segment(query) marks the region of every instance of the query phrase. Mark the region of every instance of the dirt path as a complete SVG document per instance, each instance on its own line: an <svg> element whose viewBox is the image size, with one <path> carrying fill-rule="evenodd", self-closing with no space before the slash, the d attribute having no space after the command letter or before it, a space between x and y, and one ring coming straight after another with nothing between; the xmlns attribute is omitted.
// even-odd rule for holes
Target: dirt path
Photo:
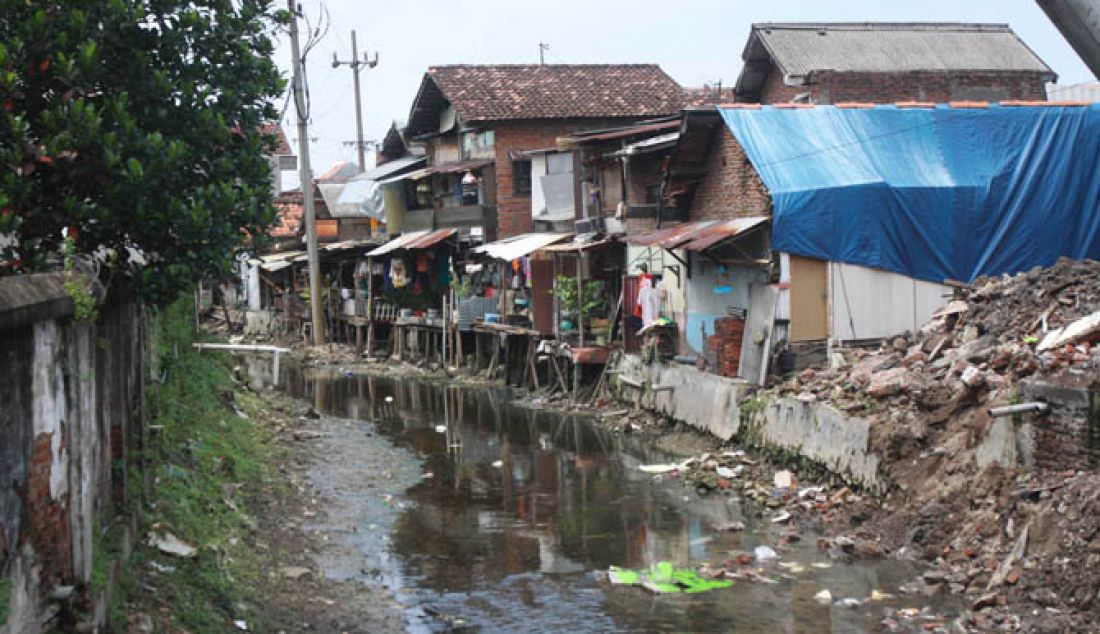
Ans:
<svg viewBox="0 0 1100 634"><path fill-rule="evenodd" d="M368 564L337 546L336 533L359 531L353 512L361 501L344 497L323 475L337 469L355 469L354 477L386 490L394 483L393 470L415 471L415 457L382 452L356 456L359 460L351 460L350 447L346 435L370 433L345 421L316 418L309 406L275 391L261 395L268 405L271 419L264 422L278 429L278 441L286 455L279 469L289 485L289 495L262 495L253 503L257 521L256 547L266 552L267 583L257 589L263 598L266 625L273 631L296 632L300 631L366 633L404 631L405 623L404 609L381 583L364 583L351 578L361 571L369 571ZM374 457L384 453L395 466L384 470Z"/></svg>

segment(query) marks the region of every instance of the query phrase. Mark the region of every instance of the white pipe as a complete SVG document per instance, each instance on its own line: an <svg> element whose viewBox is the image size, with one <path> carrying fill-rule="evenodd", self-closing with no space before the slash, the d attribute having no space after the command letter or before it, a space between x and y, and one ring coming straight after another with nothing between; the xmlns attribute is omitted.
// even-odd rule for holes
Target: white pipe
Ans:
<svg viewBox="0 0 1100 634"><path fill-rule="evenodd" d="M261 352L286 353L292 352L289 348L282 348L270 345L236 344L198 343L194 343L193 347L200 349L214 349Z"/></svg>
<svg viewBox="0 0 1100 634"><path fill-rule="evenodd" d="M999 417L1010 416L1019 413L1038 413L1042 414L1048 412L1050 407L1047 403L1039 402L1029 402L1003 406L990 408L988 412L991 417Z"/></svg>

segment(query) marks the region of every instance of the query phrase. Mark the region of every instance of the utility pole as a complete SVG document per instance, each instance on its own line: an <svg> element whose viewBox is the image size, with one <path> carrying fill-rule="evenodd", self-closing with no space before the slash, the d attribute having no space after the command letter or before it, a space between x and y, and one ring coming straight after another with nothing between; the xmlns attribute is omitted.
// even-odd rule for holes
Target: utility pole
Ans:
<svg viewBox="0 0 1100 634"><path fill-rule="evenodd" d="M352 56L351 61L340 61L334 52L332 65L334 69L342 65L347 65L352 69L354 86L356 114L358 158L358 165L360 173L366 171L365 164L365 144L363 136L363 128L359 73L363 67L370 68L376 67L378 62L378 55L375 51L374 59L370 61L368 53L364 53L363 58L359 59L357 47L356 31L352 30L351 34L352 46Z"/></svg>
<svg viewBox="0 0 1100 634"><path fill-rule="evenodd" d="M288 0L288 8L291 14L290 33L293 68L293 93L297 118L299 153L299 172L305 215L313 344L320 345L325 342L325 333L316 228L312 174L310 163L306 105L303 92L302 71L302 63L299 44L298 23L299 12L296 6L296 0Z"/></svg>
<svg viewBox="0 0 1100 634"><path fill-rule="evenodd" d="M538 45L539 47L540 65L545 65L544 56L545 51L549 50L550 46L549 44L540 41Z"/></svg>

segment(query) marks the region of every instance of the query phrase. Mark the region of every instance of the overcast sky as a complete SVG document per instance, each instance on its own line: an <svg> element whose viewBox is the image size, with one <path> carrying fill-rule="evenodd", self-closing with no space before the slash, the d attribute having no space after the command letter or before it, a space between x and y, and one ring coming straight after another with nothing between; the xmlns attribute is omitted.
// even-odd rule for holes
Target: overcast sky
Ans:
<svg viewBox="0 0 1100 634"><path fill-rule="evenodd" d="M1007 23L1059 76L1059 84L1096 80L1033 0L540 0L302 0L303 8L314 24L324 6L333 21L330 30L307 59L309 86L312 98L310 130L313 170L317 175L341 159L355 162L355 119L351 69L331 67L333 53L350 58L350 30L357 30L360 49L380 54L377 68L362 71L365 139L379 141L393 120L404 121L425 70L432 65L463 63L538 63L539 41L550 44L546 63L657 63L684 87L720 82L732 87L741 68L741 53L753 21L947 21ZM283 125L293 145L298 142L293 107L284 116ZM289 73L289 47L284 40L276 53L283 68Z"/></svg>

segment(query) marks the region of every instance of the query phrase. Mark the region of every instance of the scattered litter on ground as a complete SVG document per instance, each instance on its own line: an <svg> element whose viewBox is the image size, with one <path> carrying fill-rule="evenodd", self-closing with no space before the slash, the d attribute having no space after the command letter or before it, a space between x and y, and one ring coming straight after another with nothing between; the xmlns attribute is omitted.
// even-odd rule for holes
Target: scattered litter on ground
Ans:
<svg viewBox="0 0 1100 634"><path fill-rule="evenodd" d="M148 533L147 540L148 544L155 547L162 552L168 554L184 558L190 558L197 556L197 548L194 546L185 542L170 532L164 531L160 534L156 531L157 527L154 527L155 530Z"/></svg>
<svg viewBox="0 0 1100 634"><path fill-rule="evenodd" d="M297 566L287 566L282 569L283 576L289 579L296 580L308 575L312 575L312 571L309 568Z"/></svg>

